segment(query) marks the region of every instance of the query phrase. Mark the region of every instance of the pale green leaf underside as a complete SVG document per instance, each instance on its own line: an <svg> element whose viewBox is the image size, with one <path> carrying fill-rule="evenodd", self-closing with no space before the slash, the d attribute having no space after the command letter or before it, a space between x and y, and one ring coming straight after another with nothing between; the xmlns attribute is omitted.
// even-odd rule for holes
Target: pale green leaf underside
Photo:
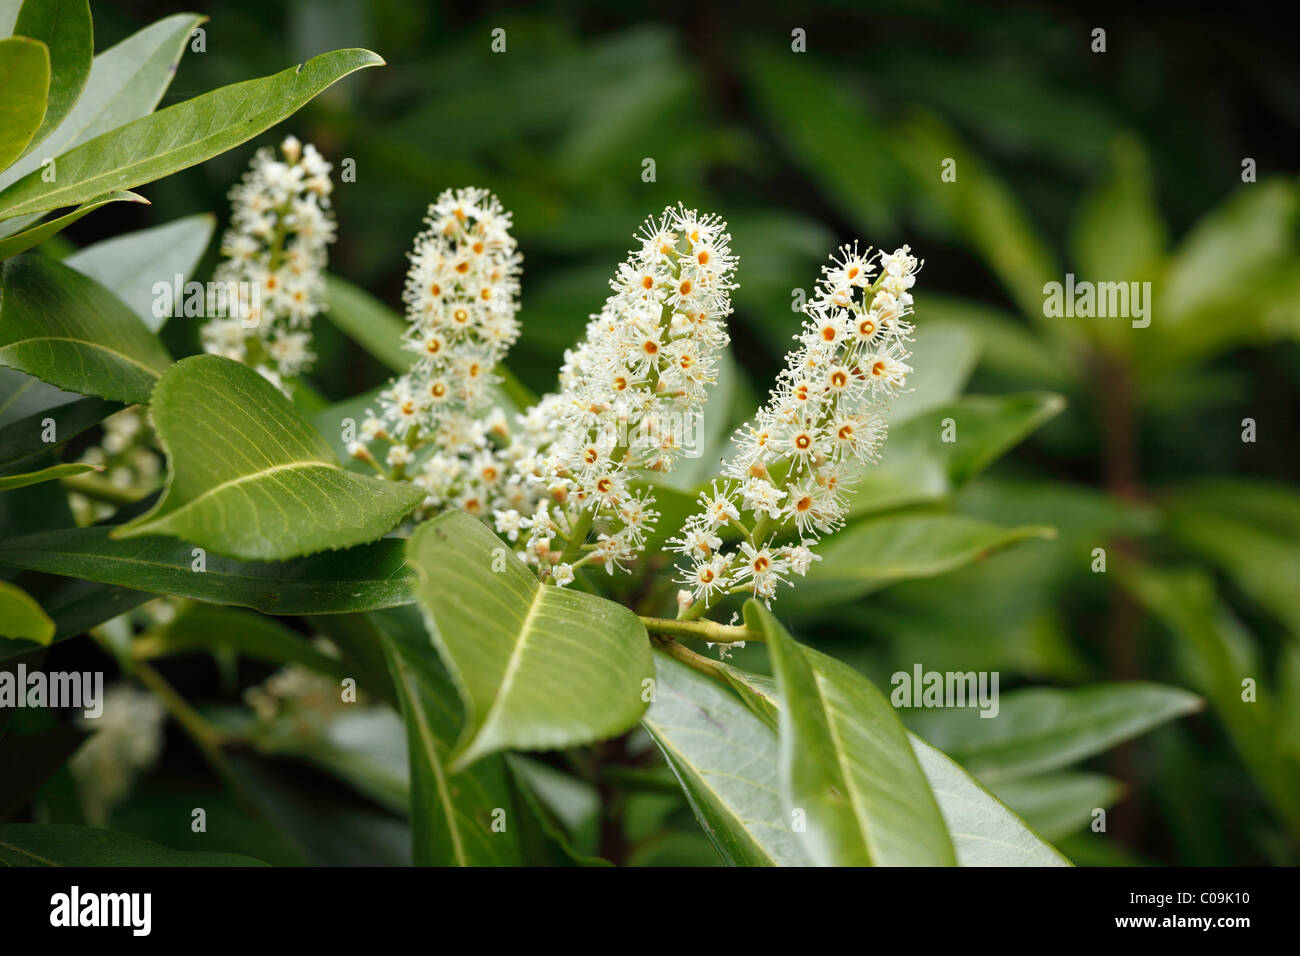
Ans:
<svg viewBox="0 0 1300 956"><path fill-rule="evenodd" d="M169 459L168 482L161 500L149 512L114 533L118 537L157 534L178 536L217 553L252 561L282 560L324 550L344 548L381 537L423 500L423 492L414 486L358 476L342 470L325 440L275 387L247 366L216 356L202 355L179 361L161 377L152 399L153 421Z"/></svg>
<svg viewBox="0 0 1300 956"><path fill-rule="evenodd" d="M534 576L484 524L461 512L449 512L419 527L408 546L409 561L417 572L416 595L425 612L431 634L461 694L467 717L452 765L459 770L485 754L504 749L551 749L581 744L615 735L635 724L645 710L641 681L653 677L653 663L644 627L629 609L592 595L540 584Z"/></svg>
<svg viewBox="0 0 1300 956"><path fill-rule="evenodd" d="M805 842L813 859L821 865L953 865L956 861L953 846L934 796L910 746L903 725L885 697L859 673L840 662L797 644L766 608L752 600L745 607L746 625L765 635L776 672L781 701L780 720L782 786L789 810L802 810L806 817Z"/></svg>
<svg viewBox="0 0 1300 956"><path fill-rule="evenodd" d="M959 866L968 867L994 866L1069 866L1069 861L1040 837L1012 811L983 787L956 762L915 735L909 735L911 744L928 779L951 837Z"/></svg>
<svg viewBox="0 0 1300 956"><path fill-rule="evenodd" d="M157 332L171 314L157 315L152 305L158 298L153 287L160 282L175 290L179 275L183 295L183 283L191 275L211 240L216 218L206 212L157 226L113 237L86 247L65 258L64 264L94 279L122 299L151 331Z"/></svg>
<svg viewBox="0 0 1300 956"><path fill-rule="evenodd" d="M663 654L656 654L656 697L642 721L681 784L702 828L728 865L807 866L812 862L791 826L791 818L781 798L778 764L779 749L776 733L737 698L714 681Z"/></svg>
<svg viewBox="0 0 1300 956"><path fill-rule="evenodd" d="M85 89L70 113L44 141L40 150L25 156L11 167L0 172L0 188L6 187L39 167L45 157L57 157L70 148L152 112L171 82L195 26L206 18L193 14L183 13L163 18L94 57Z"/></svg>
<svg viewBox="0 0 1300 956"><path fill-rule="evenodd" d="M941 811L960 866L999 865L1068 865L1058 851L1036 834L1028 824L986 790L957 764L941 752L909 733L908 737ZM771 726L778 724L780 710L775 682L770 678L723 665L728 680L754 713Z"/></svg>

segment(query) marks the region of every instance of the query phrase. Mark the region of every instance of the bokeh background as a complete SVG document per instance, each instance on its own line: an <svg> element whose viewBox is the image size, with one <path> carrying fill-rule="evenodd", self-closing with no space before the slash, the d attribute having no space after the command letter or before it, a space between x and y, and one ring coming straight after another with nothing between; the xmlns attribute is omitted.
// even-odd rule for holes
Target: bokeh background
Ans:
<svg viewBox="0 0 1300 956"><path fill-rule="evenodd" d="M944 498L953 509L1007 523L1055 525L1057 540L1034 540L954 573L884 588L829 610L795 602L777 608L798 634L858 666L884 686L894 670L998 670L1007 688L1145 679L1194 689L1208 708L1061 775L1043 792L1045 831L1077 863L1294 864L1300 856L1300 496L1296 492L1300 369L1300 81L1293 46L1266 16L1101 2L1082 12L1031 3L824 3L781 10L767 4L683 3L555 4L545 7L397 2L220 0L205 4L206 52L187 53L163 106L224 84L277 71L325 49L362 45L383 54L389 65L338 84L268 136L144 190L154 204L86 218L66 233L77 244L206 210L227 217L226 193L257 146L292 132L358 172L335 192L340 231L330 270L398 308L407 251L429 201L447 186L489 186L513 212L525 264L521 339L508 364L531 389L546 391L644 216L678 200L725 216L741 261L732 332L738 364L731 414L743 418L765 392L797 323L792 290L810 289L828 252L855 237L880 248L907 242L926 262L917 290L916 323L933 328L926 373L940 396L1053 390L1068 406L976 480ZM1124 320L1045 318L1042 285L1071 273L1095 281L1151 281L1156 294L1150 328L1133 330ZM334 401L374 388L389 372L326 322L318 323L316 386ZM180 8L167 2L95 3L97 50ZM712 855L685 813L680 833L658 843L652 862L708 862ZM381 828L357 839L378 860L402 838ZM667 795L640 812L654 826L685 808ZM166 331L176 355L194 350L194 329L173 321ZM146 828L149 789L116 822ZM1107 833L1087 830L1091 806L1110 806ZM1241 676L1257 681L1257 701L1241 702ZM1092 572L1095 547L1107 548L1107 572ZM505 29L506 53L490 52L493 29ZM956 182L941 180L942 160L955 159ZM794 29L805 30L807 52L791 51ZM1105 29L1106 53L1091 52L1096 27ZM1254 160L1257 182L1243 183L1244 159ZM654 159L655 182L643 182L643 160ZM1242 441L1245 418L1255 421L1255 441Z"/></svg>

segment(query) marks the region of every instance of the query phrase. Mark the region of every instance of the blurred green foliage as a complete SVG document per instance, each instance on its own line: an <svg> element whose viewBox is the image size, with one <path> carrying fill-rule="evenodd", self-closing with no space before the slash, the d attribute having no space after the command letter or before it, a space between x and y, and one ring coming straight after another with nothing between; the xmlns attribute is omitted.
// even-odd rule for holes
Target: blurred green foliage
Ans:
<svg viewBox="0 0 1300 956"><path fill-rule="evenodd" d="M340 231L330 271L396 307L409 248L427 203L446 186L484 185L513 210L525 266L521 339L508 364L529 389L546 391L643 216L678 200L725 216L740 257L732 418L744 417L767 388L796 325L793 290L810 288L833 245L858 237L877 247L907 242L926 260L915 316L928 347L918 351L918 401L902 410L873 490L1008 526L1055 526L1055 540L1031 540L948 575L900 583L820 615L816 601L782 603L794 629L884 685L897 669L1001 670L1004 687L1142 679L1191 688L1206 697L1209 711L1016 793L1003 792L1080 863L1293 864L1300 860L1300 520L1297 472L1300 305L1300 196L1296 182L1300 89L1294 55L1264 18L1102 4L1085 14L947 0L915 5L836 2L798 13L714 4L554 5L548 12L399 2L217 0L206 7L206 52L188 55L165 103L344 45L377 49L389 66L327 92L264 141L292 131L334 160L355 159L356 179L335 191ZM1051 420L975 481L987 462L935 463L936 487L889 487L890 458L907 455L907 428L932 428L953 407L962 426L1034 389L1065 395L1065 411L1006 428L1006 448ZM224 193L240 174L255 143L148 188L153 205L89 217L67 231L74 243L207 210L228 215ZM1043 283L1079 279L1152 282L1152 323L1044 317ZM630 835L660 834L636 853L639 862L708 862L713 858L681 801L640 783L627 805ZM372 389L389 374L382 363L322 321L315 384L335 402ZM172 10L156 2L97 8L98 48ZM184 781L159 780L119 817L146 829L150 804L189 799ZM406 845L369 811L349 810L347 818L385 860ZM280 858L350 859L337 838L311 852L310 833ZM195 329L173 321L166 332L177 355L194 349ZM594 850L591 816L575 812L578 849ZM1113 803L1106 835L1088 830L1090 808ZM593 806L593 793L558 794L557 807ZM1107 29L1107 53L1089 52L1093 26ZM506 30L507 52L490 53L491 29ZM806 29L808 53L791 52L793 28ZM1243 158L1256 162L1259 182L1242 183ZM1257 702L1241 701L1245 677L1257 682ZM1106 573L1093 572L1094 548L1107 549ZM1242 419L1256 421L1255 442L1242 442ZM956 182L940 177L945 159L955 160ZM654 159L655 182L642 181L643 160Z"/></svg>

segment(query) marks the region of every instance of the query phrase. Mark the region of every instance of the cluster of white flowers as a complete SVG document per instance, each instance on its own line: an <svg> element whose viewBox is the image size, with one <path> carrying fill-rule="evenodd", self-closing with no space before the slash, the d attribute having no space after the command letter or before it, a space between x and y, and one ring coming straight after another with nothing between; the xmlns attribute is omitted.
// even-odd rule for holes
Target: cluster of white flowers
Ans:
<svg viewBox="0 0 1300 956"><path fill-rule="evenodd" d="M281 159L267 148L259 149L242 181L231 190L232 222L222 241L223 259L209 288L208 313L213 318L200 330L204 350L249 364L282 389L284 380L302 373L313 363L310 328L313 317L324 309L324 276L328 244L334 240L336 224L330 210L331 166L315 148L290 136L280 146Z"/></svg>
<svg viewBox="0 0 1300 956"><path fill-rule="evenodd" d="M69 761L69 769L75 780L86 818L93 826L105 826L112 810L129 794L137 775L155 762L162 749L165 711L161 703L151 694L126 684L117 684L105 690L101 715L97 718L80 718L79 724L91 733Z"/></svg>
<svg viewBox="0 0 1300 956"><path fill-rule="evenodd" d="M264 724L282 717L292 718L302 732L310 732L334 716L353 708L364 708L371 702L362 691L351 691L355 696L344 698L345 691L338 680L298 664L290 664L269 676L262 684L246 689L243 696L245 702ZM318 639L315 646L324 653L335 656L334 648L326 641Z"/></svg>
<svg viewBox="0 0 1300 956"><path fill-rule="evenodd" d="M558 394L547 396L524 416L519 465L548 492L530 516L512 508L496 515L498 530L514 540L522 529L528 531L523 554L551 582L566 586L582 564L599 564L612 574L640 551L658 516L651 493L632 487L638 470L669 472L682 452L685 436L693 433L709 384L715 381L718 356L729 340L726 328L735 264L725 223L716 217L670 206L661 216L648 219L637 236L639 242L611 281L612 292L600 313L591 317L583 343L566 353Z"/></svg>
<svg viewBox="0 0 1300 956"><path fill-rule="evenodd" d="M494 406L495 367L518 336L519 280L522 259L510 231L511 217L492 193L472 187L443 192L427 211L426 228L416 239L403 296L410 324L402 344L417 356L410 371L392 382L379 396L379 412L370 411L349 451L356 458L377 464L375 451L382 447L388 478L409 480L428 492L421 515L449 506L483 517L500 508L529 507L536 496L517 473L514 460L521 447L511 441L506 414Z"/></svg>
<svg viewBox="0 0 1300 956"><path fill-rule="evenodd" d="M115 413L102 422L103 432L100 444L86 448L78 461L103 469L104 476L114 487L125 491L134 490L143 494L158 487L162 479L162 458L153 432L142 409L137 405ZM69 496L69 503L80 524L86 525L110 516L116 510L113 505L100 501L94 501L74 491Z"/></svg>
<svg viewBox="0 0 1300 956"><path fill-rule="evenodd" d="M843 525L853 468L875 460L886 433L885 411L906 383L912 297L910 291L920 264L907 246L876 258L855 245L842 247L823 270L816 294L805 307L805 321L766 405L732 437L737 451L724 468L724 477L698 498L702 510L691 516L669 546L689 560L678 580L689 588L679 595L683 616L697 616L727 593L749 593L768 601L791 574L802 576L818 557L811 549L819 537Z"/></svg>

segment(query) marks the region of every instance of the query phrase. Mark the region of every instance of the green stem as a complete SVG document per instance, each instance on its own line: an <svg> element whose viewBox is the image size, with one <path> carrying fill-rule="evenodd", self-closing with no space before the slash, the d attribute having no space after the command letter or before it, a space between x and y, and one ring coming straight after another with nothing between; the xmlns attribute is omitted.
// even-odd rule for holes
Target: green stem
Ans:
<svg viewBox="0 0 1300 956"><path fill-rule="evenodd" d="M675 620L641 616L640 619L649 632L655 634L699 639L714 643L732 643L764 640L763 636L755 633L740 625L726 625L711 621Z"/></svg>
<svg viewBox="0 0 1300 956"><path fill-rule="evenodd" d="M60 478L61 484L69 490L81 494L90 499L118 506L133 504L146 496L149 492L132 486L124 487L112 483L97 473L84 473Z"/></svg>
<svg viewBox="0 0 1300 956"><path fill-rule="evenodd" d="M588 537L594 519L596 507L585 507L577 519L570 526L571 530L569 539L561 555L559 563L571 563L579 554Z"/></svg>

